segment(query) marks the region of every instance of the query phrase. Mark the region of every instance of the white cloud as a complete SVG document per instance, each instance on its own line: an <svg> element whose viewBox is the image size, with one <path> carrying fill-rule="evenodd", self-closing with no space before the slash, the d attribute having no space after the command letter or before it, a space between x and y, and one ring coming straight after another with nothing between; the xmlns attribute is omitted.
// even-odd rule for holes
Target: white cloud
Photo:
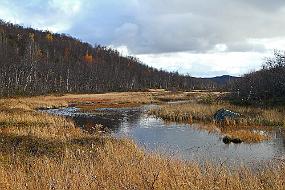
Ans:
<svg viewBox="0 0 285 190"><path fill-rule="evenodd" d="M85 1L75 0L51 0L50 2L49 0L49 5L54 9L64 13L66 15L71 16L79 12L81 8L82 4Z"/></svg>
<svg viewBox="0 0 285 190"><path fill-rule="evenodd" d="M2 2L2 5L0 2L0 19L4 19L2 20L18 24L20 23L20 17L17 12L17 11L13 10L15 9L10 9L5 2Z"/></svg>
<svg viewBox="0 0 285 190"><path fill-rule="evenodd" d="M249 39L248 41L253 44L264 45L267 50L273 51L275 49L281 50L285 50L285 37L276 37L274 38L269 38L253 39Z"/></svg>
<svg viewBox="0 0 285 190"><path fill-rule="evenodd" d="M116 47L111 45L107 47L114 49L115 49L123 56L130 56L131 54L128 48L126 47L128 46L120 46Z"/></svg>
<svg viewBox="0 0 285 190"><path fill-rule="evenodd" d="M69 30L72 26L78 15L81 11L83 1L77 0L49 0L45 1L37 0L32 0L14 1L2 0L0 3L0 18L13 23L22 24L26 26L30 26L39 29L46 30L50 30L54 32L65 32Z"/></svg>
<svg viewBox="0 0 285 190"><path fill-rule="evenodd" d="M228 48L226 44L216 44L213 50L209 51L212 52L224 52L228 50Z"/></svg>
<svg viewBox="0 0 285 190"><path fill-rule="evenodd" d="M147 54L137 55L143 62L147 63L152 66L157 68L161 68L170 71L177 71L184 74L189 74L196 77L205 77L221 75L227 74L232 75L238 76L256 69L260 68L263 62L265 57L270 55L266 53L248 52L234 52L230 53L226 52L216 53L204 53L196 54L189 52L179 52L177 53L155 54Z"/></svg>

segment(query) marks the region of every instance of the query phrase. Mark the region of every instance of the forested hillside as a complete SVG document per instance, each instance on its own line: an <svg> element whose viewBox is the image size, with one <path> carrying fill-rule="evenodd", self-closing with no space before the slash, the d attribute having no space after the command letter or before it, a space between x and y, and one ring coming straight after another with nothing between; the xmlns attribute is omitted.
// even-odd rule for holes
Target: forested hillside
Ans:
<svg viewBox="0 0 285 190"><path fill-rule="evenodd" d="M208 80L195 78L187 76L182 76L177 73L171 73L155 69L142 64L139 60L133 57L122 57L118 51L99 45L93 46L64 34L54 34L47 31L40 31L0 21L0 96L25 95L34 95L50 93L64 93L68 92L81 93L90 93L112 91L118 91L141 90L149 88L184 89L182 90L199 89L209 89L215 87L215 83Z"/></svg>
<svg viewBox="0 0 285 190"><path fill-rule="evenodd" d="M243 103L266 104L285 104L285 52L279 51L275 51L273 57L267 59L261 70L247 74L232 84L232 89L235 99Z"/></svg>

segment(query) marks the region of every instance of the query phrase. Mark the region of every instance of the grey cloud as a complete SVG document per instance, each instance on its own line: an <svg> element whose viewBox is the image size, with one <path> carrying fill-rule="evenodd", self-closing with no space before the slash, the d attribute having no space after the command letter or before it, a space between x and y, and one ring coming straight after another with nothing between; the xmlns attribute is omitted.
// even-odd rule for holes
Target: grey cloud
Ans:
<svg viewBox="0 0 285 190"><path fill-rule="evenodd" d="M258 8L264 11L276 11L276 10L284 8L284 0L270 0L272 1L268 0L237 0L243 3L247 3L250 7L251 6L255 8Z"/></svg>
<svg viewBox="0 0 285 190"><path fill-rule="evenodd" d="M138 25L137 25L133 23L125 23L120 26L121 27L116 28L115 33L115 39L114 43L118 45L130 44L128 45L131 47L135 47L136 44L138 40L139 33L139 29Z"/></svg>
<svg viewBox="0 0 285 190"><path fill-rule="evenodd" d="M142 7L138 15L135 15L137 25L140 25L140 32L133 38L131 43L123 42L135 53L157 53L185 51L200 52L206 52L211 50L218 44L225 44L229 47L227 51L264 51L263 45L249 44L246 40L253 38L270 38L284 36L285 32L285 22L284 1L267 1L223 0L202 1L186 0L169 1L155 0L147 0L141 3ZM118 36L116 42L120 42L120 36Z"/></svg>
<svg viewBox="0 0 285 190"><path fill-rule="evenodd" d="M248 42L244 42L240 41L242 42L236 42L228 43L227 46L227 51L230 52L265 52L266 50L265 46L262 44L252 44Z"/></svg>
<svg viewBox="0 0 285 190"><path fill-rule="evenodd" d="M121 46L127 46L133 54L161 53L190 51L193 52L205 52L212 51L217 44L224 44L228 47L228 51L236 51L240 52L253 51L264 52L264 47L259 44L252 44L248 43L248 39L257 39L281 37L285 36L285 0L279 0L198 0L119 0L98 0L94 1L80 0L72 0L75 1L80 1L82 5L80 12L71 18L63 12L50 4L57 0L25 0L21 1L7 0L0 1L0 8L5 7L15 14L26 25L43 28L45 26L68 23L68 26L59 31L74 35L83 40L93 44L98 43L106 45Z"/></svg>

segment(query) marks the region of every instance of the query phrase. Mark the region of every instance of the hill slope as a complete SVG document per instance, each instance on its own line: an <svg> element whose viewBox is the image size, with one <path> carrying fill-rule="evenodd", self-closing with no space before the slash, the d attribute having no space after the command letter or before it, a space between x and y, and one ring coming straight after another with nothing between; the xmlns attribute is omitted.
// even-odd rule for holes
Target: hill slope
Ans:
<svg viewBox="0 0 285 190"><path fill-rule="evenodd" d="M0 96L23 95L35 95L55 92L59 93L72 92L88 93L112 91L122 91L137 90L149 88L156 88L197 89L215 88L215 84L209 80L195 78L187 76L182 76L177 73L171 73L155 69L142 64L139 60L133 57L124 57L120 55L118 51L98 45L94 47L87 43L84 43L72 37L62 34L53 34L47 31L40 31L0 21Z"/></svg>

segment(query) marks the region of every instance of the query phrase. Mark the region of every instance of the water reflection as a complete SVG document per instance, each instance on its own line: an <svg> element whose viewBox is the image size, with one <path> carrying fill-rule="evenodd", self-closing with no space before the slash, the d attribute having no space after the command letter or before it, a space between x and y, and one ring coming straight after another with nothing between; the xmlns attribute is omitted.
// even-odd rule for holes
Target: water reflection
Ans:
<svg viewBox="0 0 285 190"><path fill-rule="evenodd" d="M186 124L181 124L173 123L167 124L162 120L147 115L145 112L151 106L146 106L138 108L99 109L94 113L83 113L78 109L74 108L70 108L47 110L48 113L63 115L71 118L75 121L76 125L86 130L90 130L97 124L101 124L109 128L114 136L119 138L124 137L132 138L141 146L150 151L158 151L163 154L167 155L174 156L180 159L201 161L210 160L214 162L226 162L231 164L236 163L238 164L243 163L249 165L254 162L259 161L266 161L271 160L276 157L280 157L285 155L285 138L284 131L277 129L272 132L272 140L256 144L224 144L220 135L201 130Z"/></svg>

